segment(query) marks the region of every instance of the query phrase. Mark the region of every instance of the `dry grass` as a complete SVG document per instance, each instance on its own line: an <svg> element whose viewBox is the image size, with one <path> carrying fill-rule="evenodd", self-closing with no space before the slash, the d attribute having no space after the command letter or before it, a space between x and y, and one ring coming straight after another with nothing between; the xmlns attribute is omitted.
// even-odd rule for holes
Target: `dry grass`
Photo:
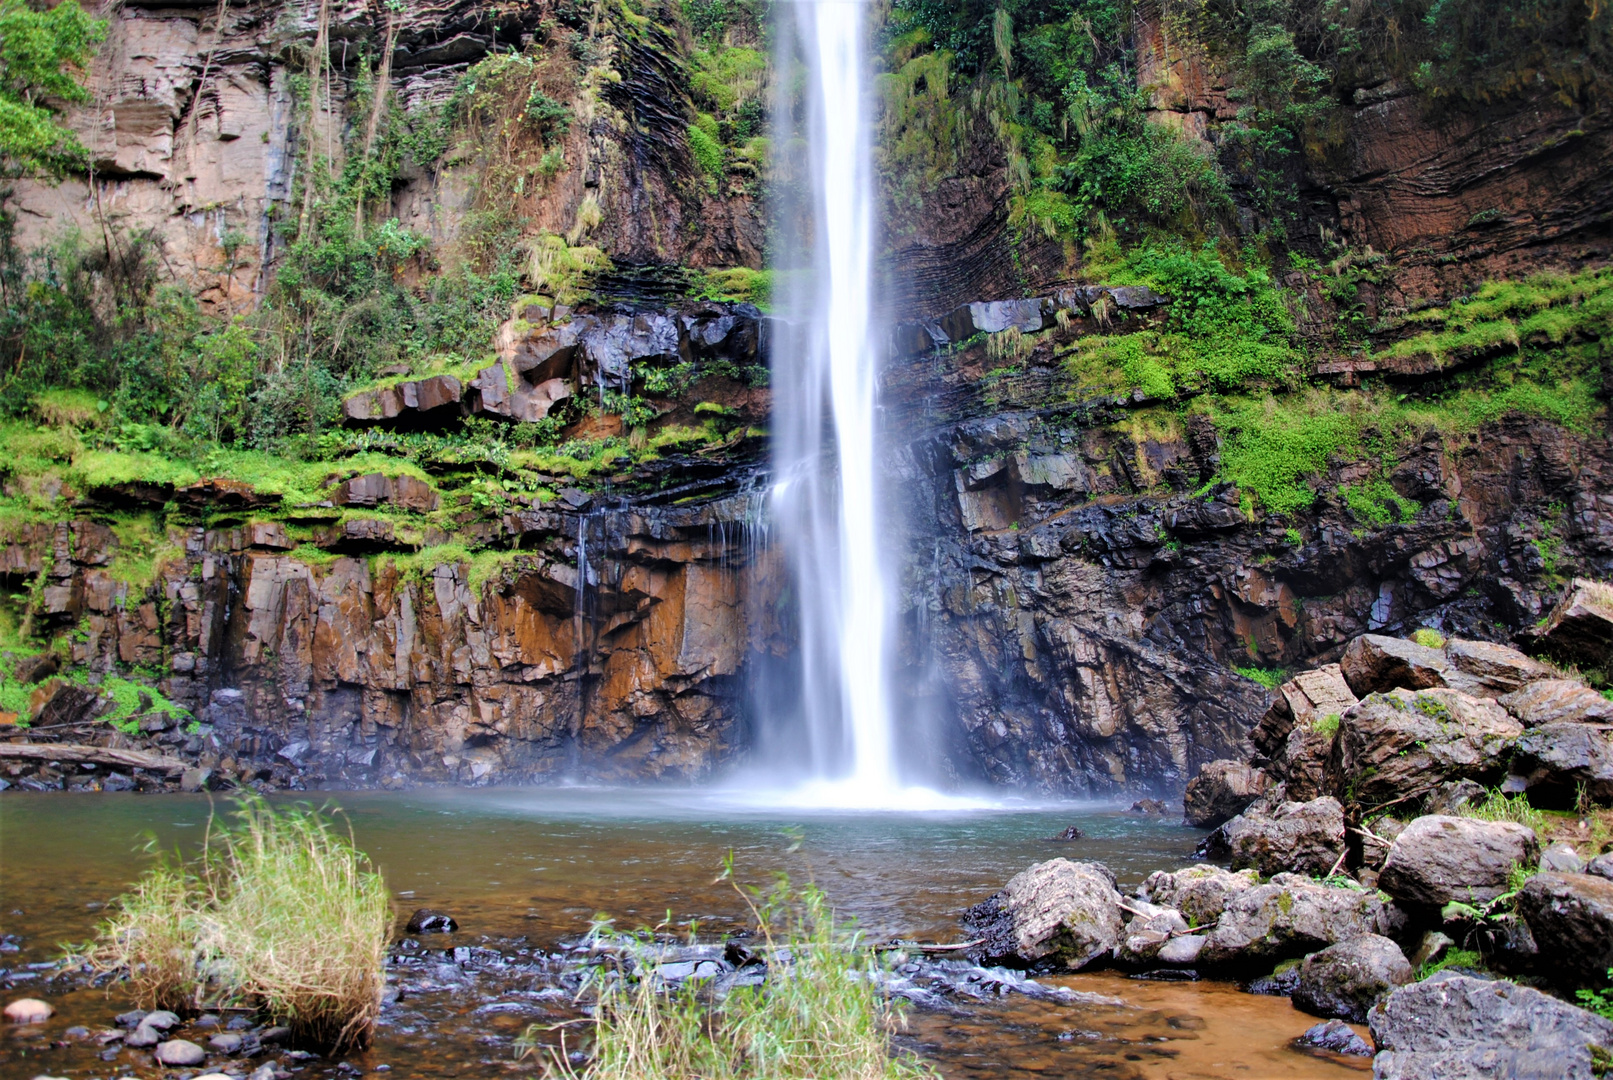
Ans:
<svg viewBox="0 0 1613 1080"><path fill-rule="evenodd" d="M129 982L140 1006L185 1012L233 1001L247 1001L290 1028L297 1043L335 1052L367 1045L381 1004L384 956L393 920L387 889L364 855L320 813L309 807L277 809L254 797L244 801L231 825L210 827L206 847L193 866L162 858L116 904L94 943L78 951L78 957Z"/></svg>
<svg viewBox="0 0 1613 1080"><path fill-rule="evenodd" d="M211 939L231 985L289 1026L298 1042L341 1050L367 1045L379 1010L384 983L383 968L392 915L385 883L354 845L313 809L275 810L260 800L244 805L235 824L216 835L210 855L213 879L222 885L212 907Z"/></svg>
<svg viewBox="0 0 1613 1080"><path fill-rule="evenodd" d="M201 882L190 870L162 855L129 891L112 902L113 915L100 926L97 941L73 958L89 963L98 973L111 973L127 983L139 1005L147 1010L164 1009L182 1013L196 1009L202 984L199 974L207 957L200 942Z"/></svg>
<svg viewBox="0 0 1613 1080"><path fill-rule="evenodd" d="M669 991L656 973L655 962L625 937L611 939L629 961L601 968L592 984L597 996L590 1063L579 1073L563 1053L549 1047L549 1075L569 1080L723 1080L919 1080L936 1074L909 1056L893 1052L891 1031L900 1021L900 1013L880 989L878 961L849 928L838 923L823 894L812 886L795 895L783 880L771 894L754 904L770 963L765 985L733 989L721 1000L692 982Z"/></svg>

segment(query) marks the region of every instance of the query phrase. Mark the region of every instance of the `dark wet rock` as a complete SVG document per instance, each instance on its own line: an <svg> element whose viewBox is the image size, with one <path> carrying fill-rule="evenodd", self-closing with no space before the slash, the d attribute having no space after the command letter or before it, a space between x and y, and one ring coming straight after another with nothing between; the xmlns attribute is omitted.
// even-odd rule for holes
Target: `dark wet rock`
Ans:
<svg viewBox="0 0 1613 1080"><path fill-rule="evenodd" d="M159 1063L172 1067L182 1067L198 1065L206 1060L206 1052L202 1047L188 1040L177 1039L164 1042L157 1046L154 1052L154 1057Z"/></svg>
<svg viewBox="0 0 1613 1080"><path fill-rule="evenodd" d="M1582 872L1613 880L1613 853L1603 853L1594 857L1585 864Z"/></svg>
<svg viewBox="0 0 1613 1080"><path fill-rule="evenodd" d="M1166 816L1169 812L1169 807L1162 800L1151 798L1146 798L1134 802L1129 808L1129 812L1149 816Z"/></svg>
<svg viewBox="0 0 1613 1080"><path fill-rule="evenodd" d="M1423 809L1425 814L1454 814L1466 806L1482 804L1488 800L1489 790L1472 780L1463 779L1442 784L1428 795L1423 803Z"/></svg>
<svg viewBox="0 0 1613 1080"><path fill-rule="evenodd" d="M127 1028L135 1028L148 1014L146 1010L135 1009L124 1013L118 1014L113 1021L119 1026Z"/></svg>
<svg viewBox="0 0 1613 1080"><path fill-rule="evenodd" d="M1359 636L1350 642L1340 660L1341 675L1353 694L1360 698L1397 689L1422 689L1446 686L1445 674L1451 665L1442 651L1407 640L1372 634Z"/></svg>
<svg viewBox="0 0 1613 1080"><path fill-rule="evenodd" d="M415 911L406 926L407 933L450 933L458 930L458 922L450 915L430 908L423 908Z"/></svg>
<svg viewBox="0 0 1613 1080"><path fill-rule="evenodd" d="M1070 826L1059 833L1053 836L1044 839L1048 842L1067 842L1081 839L1085 836L1077 826Z"/></svg>
<svg viewBox="0 0 1613 1080"><path fill-rule="evenodd" d="M1280 686L1271 707L1251 734L1251 740L1259 752L1268 756L1274 755L1297 726L1309 726L1331 715L1338 715L1358 700L1343 678L1338 664L1330 664L1294 676Z"/></svg>
<svg viewBox="0 0 1613 1080"><path fill-rule="evenodd" d="M243 1047L244 1036L237 1032L224 1032L211 1036L208 1045L213 1051L226 1054L235 1054Z"/></svg>
<svg viewBox="0 0 1613 1080"><path fill-rule="evenodd" d="M1506 892L1509 873L1514 865L1533 866L1538 859L1538 842L1533 830L1517 823L1428 814L1411 822L1393 842L1378 880L1379 887L1398 900L1437 907L1453 900L1475 905L1485 903Z"/></svg>
<svg viewBox="0 0 1613 1080"><path fill-rule="evenodd" d="M1265 773L1242 762L1224 759L1207 763L1187 785L1184 796L1184 818L1187 824L1199 827L1211 827L1219 825L1240 813L1265 791L1267 784Z"/></svg>
<svg viewBox="0 0 1613 1080"><path fill-rule="evenodd" d="M1589 579L1577 578L1531 636L1536 647L1553 658L1585 668L1606 668L1613 655L1613 587Z"/></svg>
<svg viewBox="0 0 1613 1080"><path fill-rule="evenodd" d="M1040 863L1013 877L1001 892L964 912L964 925L983 940L969 955L1011 966L1054 964L1073 969L1081 968L1110 953L1120 941L1123 925L1119 897L1112 874L1101 864L1060 859Z"/></svg>
<svg viewBox="0 0 1613 1080"><path fill-rule="evenodd" d="M1294 1041L1297 1045L1343 1055L1370 1057L1373 1053L1372 1047L1343 1020L1334 1019L1312 1026Z"/></svg>
<svg viewBox="0 0 1613 1080"><path fill-rule="evenodd" d="M147 1026L160 1031L168 1031L180 1025L180 1018L176 1013L165 1010L156 1010L146 1014L140 1022L141 1026Z"/></svg>
<svg viewBox="0 0 1613 1080"><path fill-rule="evenodd" d="M1567 808L1576 804L1582 792L1588 798L1601 802L1613 801L1613 724L1574 722L1549 723L1529 730L1518 739L1512 767L1533 803Z"/></svg>
<svg viewBox="0 0 1613 1080"><path fill-rule="evenodd" d="M1518 895L1517 907L1542 955L1551 959L1547 973L1554 981L1569 985L1606 985L1608 968L1613 967L1613 881L1594 874L1539 873L1530 878Z"/></svg>
<svg viewBox="0 0 1613 1080"><path fill-rule="evenodd" d="M1275 875L1269 883L1231 895L1200 957L1201 964L1249 968L1304 955L1333 944L1371 933L1393 938L1405 925L1405 913L1365 889L1327 886L1300 875L1286 873Z"/></svg>
<svg viewBox="0 0 1613 1080"><path fill-rule="evenodd" d="M1284 872L1326 874L1336 865L1344 851L1345 831L1343 809L1337 799L1325 796L1308 802L1283 802L1268 812L1253 807L1227 822L1221 829L1235 869L1253 868L1264 876Z"/></svg>
<svg viewBox="0 0 1613 1080"><path fill-rule="evenodd" d="M1286 798L1303 802L1331 793L1334 786L1330 772L1333 748L1336 742L1338 726L1336 716L1298 724L1267 763L1266 770L1271 778L1282 783Z"/></svg>
<svg viewBox="0 0 1613 1080"><path fill-rule="evenodd" d="M1342 714L1338 738L1339 781L1345 797L1368 807L1428 792L1445 783L1467 778L1489 784L1504 774L1512 748L1523 731L1522 725L1492 701L1472 697L1457 691L1437 688L1417 691L1401 689L1371 694Z"/></svg>
<svg viewBox="0 0 1613 1080"><path fill-rule="evenodd" d="M1586 872L1585 864L1573 847L1565 843L1558 842L1550 845L1540 854L1539 870L1546 873L1577 874Z"/></svg>
<svg viewBox="0 0 1613 1080"><path fill-rule="evenodd" d="M1592 1080L1603 1071L1593 1064L1593 1045L1604 1056L1613 1046L1613 1022L1530 988L1503 981L1479 979L1443 971L1422 982L1399 988L1369 1014L1369 1022L1378 1053L1374 1061L1375 1080L1471 1080L1476 1077L1515 1080Z"/></svg>
<svg viewBox="0 0 1613 1080"><path fill-rule="evenodd" d="M1338 1018L1358 1023L1366 1022L1368 1011L1395 988L1411 981L1414 973L1402 950L1394 941L1377 934L1367 934L1328 947L1305 958L1299 970L1298 982L1292 996L1294 1006L1315 1015Z"/></svg>
<svg viewBox="0 0 1613 1080"><path fill-rule="evenodd" d="M1192 926L1209 926L1218 920L1229 898L1261 884L1255 870L1231 872L1222 867L1205 863L1172 872L1156 871L1147 878L1139 892L1142 898L1156 905L1177 909L1182 912Z"/></svg>
<svg viewBox="0 0 1613 1080"><path fill-rule="evenodd" d="M1265 996L1291 997L1298 985L1299 971L1302 960L1294 959L1278 964L1271 973L1251 980L1244 989L1250 993Z"/></svg>
<svg viewBox="0 0 1613 1080"><path fill-rule="evenodd" d="M1613 702L1580 682L1570 679L1549 678L1531 683L1498 699L1498 703L1529 729L1557 722L1576 722L1580 721L1613 722Z"/></svg>

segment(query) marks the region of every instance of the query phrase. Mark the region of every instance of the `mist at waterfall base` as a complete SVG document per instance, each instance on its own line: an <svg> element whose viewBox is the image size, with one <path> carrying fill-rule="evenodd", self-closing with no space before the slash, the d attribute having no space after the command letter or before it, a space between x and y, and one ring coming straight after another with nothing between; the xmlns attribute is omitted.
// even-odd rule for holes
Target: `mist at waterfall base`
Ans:
<svg viewBox="0 0 1613 1080"><path fill-rule="evenodd" d="M804 97L791 97L792 79L780 79L774 105L774 145L783 148L775 188L775 333L772 346L774 484L768 512L790 560L798 647L790 661L759 672L753 687L752 764L734 783L767 791L767 798L804 806L932 809L955 801L926 786L893 715L889 681L894 597L881 517L877 462L878 335L871 316L874 209L868 111L867 7L857 0L799 1L775 9L776 71L806 71Z"/></svg>

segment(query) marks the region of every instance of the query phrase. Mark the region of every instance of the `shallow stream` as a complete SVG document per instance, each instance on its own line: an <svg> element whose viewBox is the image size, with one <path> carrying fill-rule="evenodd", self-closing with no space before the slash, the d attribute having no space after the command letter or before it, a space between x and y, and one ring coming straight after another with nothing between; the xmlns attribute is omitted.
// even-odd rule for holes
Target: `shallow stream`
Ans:
<svg viewBox="0 0 1613 1080"><path fill-rule="evenodd" d="M311 799L339 804L394 892L401 923L417 906L444 909L460 922L458 933L421 937L428 963L396 975L406 993L386 1007L374 1047L346 1063L367 1073L420 1078L538 1074L530 1061L517 1064L514 1041L527 1024L570 1016L570 1003L555 992L541 993L527 959L582 935L598 913L625 929L663 924L665 932L714 939L749 922L742 898L718 874L730 850L739 881L766 885L777 870L816 883L874 939L956 940L956 915L1032 863L1057 856L1105 861L1126 888L1153 870L1189 864L1198 831L1111 808L1009 806L914 813L839 813L771 808L755 798L703 790L522 789L480 792L344 793ZM1304 1053L1288 1043L1314 1022L1283 999L1249 995L1224 982L1163 983L1106 973L1042 979L1120 1003L1045 1001L1012 994L942 1011L912 1009L903 1044L934 1062L947 1077L1339 1077L1367 1070L1367 1063ZM203 796L109 794L93 796L9 793L0 798L0 933L20 939L20 951L0 953L5 998L43 992L58 1012L42 1029L8 1027L0 1036L0 1078L167 1076L141 1051L123 1050L103 1061L101 1045L63 1035L73 1024L99 1031L131 1004L115 990L55 993L42 966L60 955L57 943L88 938L103 904L139 875L147 842L193 850L204 834L212 804ZM333 1064L315 1059L295 1063L302 1077L335 1075ZM1087 838L1065 844L1043 840L1073 823Z"/></svg>

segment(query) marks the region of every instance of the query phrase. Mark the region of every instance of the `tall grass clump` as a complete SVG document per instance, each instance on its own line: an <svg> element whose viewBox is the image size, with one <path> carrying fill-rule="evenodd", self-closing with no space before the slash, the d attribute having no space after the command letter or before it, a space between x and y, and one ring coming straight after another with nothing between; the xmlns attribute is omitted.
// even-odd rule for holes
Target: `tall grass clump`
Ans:
<svg viewBox="0 0 1613 1080"><path fill-rule="evenodd" d="M812 885L795 892L783 876L770 894L749 896L761 930L769 969L763 986L732 989L721 999L692 981L670 990L659 976L654 956L634 939L602 932L601 937L619 948L624 960L597 970L591 984L598 998L591 1026L592 1045L589 1063L579 1073L564 1052L550 1049L549 1075L594 1080L910 1080L936 1076L927 1066L892 1050L891 1033L901 1014L882 990L878 959L851 927L838 921L822 892Z"/></svg>
<svg viewBox="0 0 1613 1080"><path fill-rule="evenodd" d="M222 831L211 854L213 878L224 886L214 905L212 935L230 985L292 1028L293 1038L309 1044L344 1049L366 1045L380 1008L385 950L390 935L391 909L384 881L348 838L335 831L328 820L309 807L278 810L259 800L242 807L236 824Z"/></svg>
<svg viewBox="0 0 1613 1080"><path fill-rule="evenodd" d="M126 982L142 1007L184 1013L197 1009L203 987L200 973L206 960L201 920L204 885L192 870L170 856L159 854L157 861L128 892L112 901L112 914L100 927L97 941L78 956L100 974L113 974Z"/></svg>
<svg viewBox="0 0 1613 1080"><path fill-rule="evenodd" d="M1475 799L1463 805L1456 811L1459 815L1489 821L1508 821L1523 825L1533 830L1538 834L1543 834L1546 823L1545 815L1531 805L1524 794L1509 796L1497 789L1491 789L1483 800Z"/></svg>
<svg viewBox="0 0 1613 1080"><path fill-rule="evenodd" d="M276 809L260 798L248 798L224 827L210 826L204 850L188 865L175 857L161 857L115 905L94 941L78 951L78 958L129 983L140 1006L186 1012L238 1002L257 1007L276 1022L288 1025L297 1043L335 1052L366 1046L380 1009L385 951L393 918L384 882L365 856L320 812L306 806Z"/></svg>

